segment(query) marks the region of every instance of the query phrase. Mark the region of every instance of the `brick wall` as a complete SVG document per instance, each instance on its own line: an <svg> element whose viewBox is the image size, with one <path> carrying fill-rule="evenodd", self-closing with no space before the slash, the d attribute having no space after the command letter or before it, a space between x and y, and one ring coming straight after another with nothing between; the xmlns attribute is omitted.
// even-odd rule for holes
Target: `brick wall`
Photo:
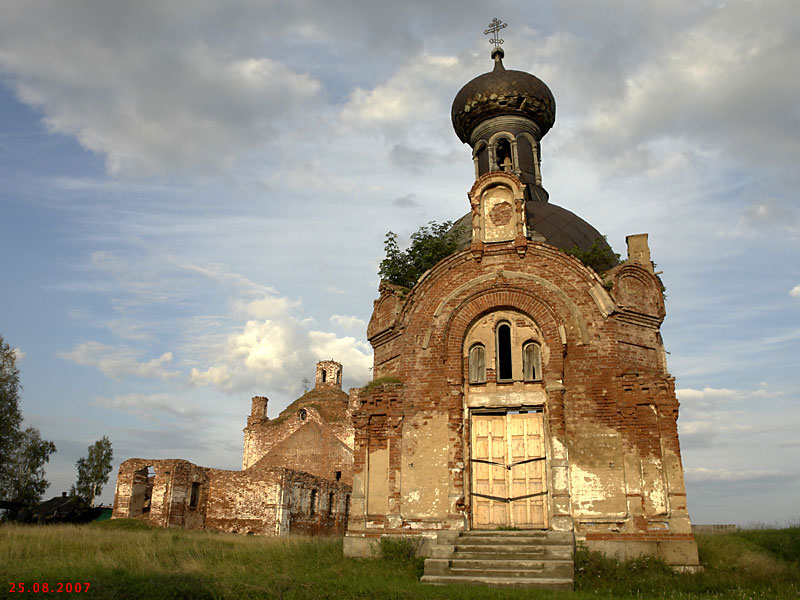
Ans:
<svg viewBox="0 0 800 600"><path fill-rule="evenodd" d="M341 481L332 481L306 473L284 468L256 468L245 471L232 471L204 468L182 460L173 459L165 460L131 459L122 463L118 476L112 518L137 518L161 527L180 527L232 532L277 535L288 533L327 534L344 534L346 525L352 487ZM148 510L142 511L136 496L136 486L146 485L147 478L142 479L142 470L149 468L155 474L151 481L152 489ZM199 484L196 506L191 503L193 482Z"/></svg>
<svg viewBox="0 0 800 600"><path fill-rule="evenodd" d="M523 252L512 243L485 245L478 254L466 250L444 259L404 296L395 287L382 283L368 331L375 353L375 375L396 375L403 384L362 392L361 407L355 416L354 500L350 523L351 535L373 535L383 532L417 532L468 526L470 506L469 431L465 379L467 367L463 342L477 320L501 310L532 319L542 334L543 378L536 386L522 382L497 383L495 367L487 361L486 398L517 398L543 405L547 432L551 526L575 531L579 535L626 536L633 535L690 536L677 431L677 403L673 380L667 371L659 330L665 312L659 280L644 266L629 261L607 273L605 282L574 258L546 244L529 242ZM427 484L441 492L429 501L445 506L436 519L409 519L410 507L426 479L414 474L417 490L408 488L409 467L436 461L441 450L447 452L446 469L432 470ZM388 460L375 463L387 472L385 514L374 513L381 503L369 495L378 482L370 471L370 455L388 449ZM421 432L442 417L447 420L441 448L417 448Z"/></svg>

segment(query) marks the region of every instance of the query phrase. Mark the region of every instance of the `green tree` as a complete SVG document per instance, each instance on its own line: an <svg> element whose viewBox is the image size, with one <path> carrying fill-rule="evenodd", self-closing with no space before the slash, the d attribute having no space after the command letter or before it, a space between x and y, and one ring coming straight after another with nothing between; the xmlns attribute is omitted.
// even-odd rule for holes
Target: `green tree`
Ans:
<svg viewBox="0 0 800 600"><path fill-rule="evenodd" d="M19 407L20 393L21 386L19 372L16 365L17 352L0 335L0 499L30 503L38 502L49 484L45 478L44 466L49 460L50 455L57 450L52 442L42 439L38 429L31 427L21 431L22 417Z"/></svg>
<svg viewBox="0 0 800 600"><path fill-rule="evenodd" d="M411 244L408 249L401 251L397 242L397 234L391 231L386 234L385 243L386 256L380 264L379 275L384 279L393 284L409 288L413 287L422 274L444 258L455 252L458 247L458 230L451 231L452 222L446 221L438 224L432 221L425 226L420 227L417 232L411 235Z"/></svg>
<svg viewBox="0 0 800 600"><path fill-rule="evenodd" d="M71 489L71 493L81 496L93 507L96 499L102 492L102 486L108 482L112 466L113 452L110 440L104 436L89 447L87 457L79 458L76 464L78 475L76 483Z"/></svg>
<svg viewBox="0 0 800 600"><path fill-rule="evenodd" d="M29 427L17 435L17 446L12 452L10 458L9 473L4 486L4 494L6 499L29 504L37 504L50 484L46 479L44 466L49 460L50 455L56 452L56 446L51 442L42 438L38 429Z"/></svg>
<svg viewBox="0 0 800 600"><path fill-rule="evenodd" d="M18 443L22 419L19 407L19 393L20 387L19 372L16 366L16 350L6 343L0 334L0 496L5 496L4 492L10 474L11 456Z"/></svg>
<svg viewBox="0 0 800 600"><path fill-rule="evenodd" d="M565 252L575 257L579 260L586 266L601 274L619 264L620 255L613 252L605 237L594 239L591 247L587 250L583 250L576 245L570 249L566 249Z"/></svg>

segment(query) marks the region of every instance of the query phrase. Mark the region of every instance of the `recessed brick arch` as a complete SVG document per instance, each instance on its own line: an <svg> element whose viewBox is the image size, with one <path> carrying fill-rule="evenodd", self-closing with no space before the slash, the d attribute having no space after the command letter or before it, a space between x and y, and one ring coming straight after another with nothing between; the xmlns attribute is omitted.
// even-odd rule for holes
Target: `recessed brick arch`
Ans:
<svg viewBox="0 0 800 600"><path fill-rule="evenodd" d="M562 378L564 365L563 360L564 348L559 331L558 322L555 312L546 302L531 292L517 287L503 287L502 289L494 288L478 292L465 299L453 310L444 328L440 355L444 363L447 377L461 380L463 366L462 355L464 341L471 326L484 315L501 310L509 310L521 313L534 320L541 329L546 344L551 348L550 359L544 372L545 378Z"/></svg>

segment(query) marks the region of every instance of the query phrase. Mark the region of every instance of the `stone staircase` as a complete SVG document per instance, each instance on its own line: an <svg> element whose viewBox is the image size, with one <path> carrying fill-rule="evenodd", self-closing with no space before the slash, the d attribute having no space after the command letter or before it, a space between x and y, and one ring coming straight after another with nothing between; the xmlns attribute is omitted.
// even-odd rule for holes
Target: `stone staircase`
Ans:
<svg viewBox="0 0 800 600"><path fill-rule="evenodd" d="M573 534L569 532L535 531L530 530L512 531L489 531L481 530L464 532L440 532L431 551L431 558L426 559L422 582L434 584L453 583L468 583L499 586L522 586L551 589L573 590L574 565L573 560Z"/></svg>

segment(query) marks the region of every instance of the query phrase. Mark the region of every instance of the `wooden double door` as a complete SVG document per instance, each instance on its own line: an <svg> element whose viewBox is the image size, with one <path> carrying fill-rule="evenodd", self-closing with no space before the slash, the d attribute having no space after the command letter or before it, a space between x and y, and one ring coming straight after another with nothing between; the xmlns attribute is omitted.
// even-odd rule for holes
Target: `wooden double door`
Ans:
<svg viewBox="0 0 800 600"><path fill-rule="evenodd" d="M543 412L532 408L510 411L476 411L471 414L471 489L472 527L476 529L496 529L500 527L539 528L544 529L548 527L545 446L543 423Z"/></svg>

